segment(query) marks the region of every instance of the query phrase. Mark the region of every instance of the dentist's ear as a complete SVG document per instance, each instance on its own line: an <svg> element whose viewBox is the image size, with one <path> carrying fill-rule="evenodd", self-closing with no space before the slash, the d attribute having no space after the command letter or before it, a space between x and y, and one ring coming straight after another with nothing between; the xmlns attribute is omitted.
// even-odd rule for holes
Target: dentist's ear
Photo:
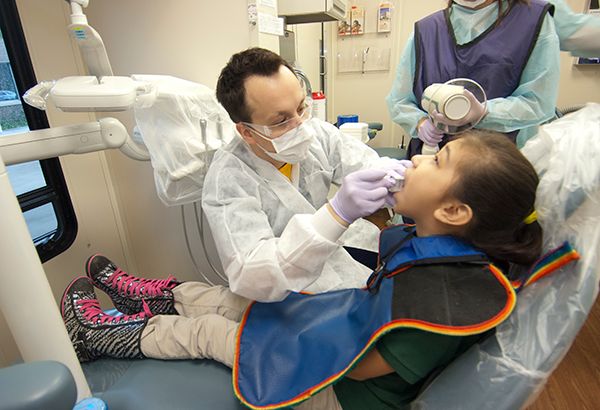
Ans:
<svg viewBox="0 0 600 410"><path fill-rule="evenodd" d="M252 133L248 128L248 127L241 123L236 123L236 128L238 132L241 136L244 141L250 145L252 145L256 144L255 140L252 135Z"/></svg>
<svg viewBox="0 0 600 410"><path fill-rule="evenodd" d="M457 200L454 200L445 202L438 208L433 213L435 219L442 223L456 227L461 227L467 225L473 218L473 212L470 206Z"/></svg>

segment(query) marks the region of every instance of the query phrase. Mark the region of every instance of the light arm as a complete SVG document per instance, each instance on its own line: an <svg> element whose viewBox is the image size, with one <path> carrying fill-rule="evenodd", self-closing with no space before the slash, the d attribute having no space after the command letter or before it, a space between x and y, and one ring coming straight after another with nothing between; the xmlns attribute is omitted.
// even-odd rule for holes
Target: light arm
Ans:
<svg viewBox="0 0 600 410"><path fill-rule="evenodd" d="M104 44L99 34L89 25L86 17L83 13L82 9L88 5L89 0L67 0L71 7L71 23L68 27L69 33L79 47L84 62L90 75L98 77L107 76L112 76L113 72L106 51Z"/></svg>
<svg viewBox="0 0 600 410"><path fill-rule="evenodd" d="M114 118L103 118L96 122L58 127L5 136L0 139L0 152L6 164L10 165L34 160L45 159L70 154L78 154L120 147L125 154L139 160L150 158L147 152L131 140L124 125Z"/></svg>

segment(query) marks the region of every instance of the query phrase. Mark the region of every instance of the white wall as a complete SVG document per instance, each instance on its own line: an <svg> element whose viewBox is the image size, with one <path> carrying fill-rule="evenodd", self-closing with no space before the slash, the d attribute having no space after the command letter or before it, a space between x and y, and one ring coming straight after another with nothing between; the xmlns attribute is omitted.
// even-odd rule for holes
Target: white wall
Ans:
<svg viewBox="0 0 600 410"><path fill-rule="evenodd" d="M334 120L341 114L358 114L361 121L368 122L379 122L383 123L383 130L368 144L375 147L397 146L403 133L402 129L391 121L388 112L385 99L390 90L395 76L396 66L415 21L443 7L445 2L440 0L413 2L397 0L390 1L394 7L392 14L392 32L387 34L377 33L377 7L381 2L377 0L350 0L348 4L365 7L365 34L347 37L338 37L335 30L332 34L332 45L330 55L330 69L331 87L329 93L333 97L330 101L330 108ZM338 69L337 56L340 51L352 48L359 52L367 47L376 48L391 47L390 66L390 71L339 73Z"/></svg>
<svg viewBox="0 0 600 410"><path fill-rule="evenodd" d="M321 29L321 23L306 23L287 26L287 28L295 33L296 53L296 63L298 67L302 69L307 76L311 84L313 91L320 91L320 75L319 77L320 65L319 57L320 51Z"/></svg>

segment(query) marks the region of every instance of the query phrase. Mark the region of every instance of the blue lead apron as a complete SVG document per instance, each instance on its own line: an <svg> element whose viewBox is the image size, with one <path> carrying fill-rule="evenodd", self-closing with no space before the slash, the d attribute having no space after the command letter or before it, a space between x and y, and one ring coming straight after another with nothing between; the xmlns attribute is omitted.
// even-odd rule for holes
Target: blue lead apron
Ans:
<svg viewBox="0 0 600 410"><path fill-rule="evenodd" d="M341 378L374 346L377 340L390 331L406 327L444 334L462 336L482 333L495 327L509 316L515 306L516 298L513 286L497 268L489 262L485 255L465 242L451 236L415 237L413 227L397 226L383 230L380 240L380 268L371 275L367 288L342 290L314 295L292 293L283 301L275 303L253 303L247 310L239 327L233 371L233 385L235 393L242 403L253 409L274 409L295 406Z"/></svg>

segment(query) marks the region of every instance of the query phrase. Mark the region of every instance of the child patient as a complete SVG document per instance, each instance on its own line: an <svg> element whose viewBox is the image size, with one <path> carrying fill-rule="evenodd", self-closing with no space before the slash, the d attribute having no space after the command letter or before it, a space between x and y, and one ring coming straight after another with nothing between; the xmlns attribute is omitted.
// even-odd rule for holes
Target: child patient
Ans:
<svg viewBox="0 0 600 410"><path fill-rule="evenodd" d="M80 361L92 360L99 357L177 359L212 358L234 368L235 392L247 406L282 405L308 409L393 409L412 401L428 376L451 361L509 315L515 302L515 292L496 266L519 265L530 266L541 255L542 231L535 217L534 207L538 176L530 163L506 137L493 132L471 131L447 145L434 156L415 156L406 172L403 189L394 194L395 212L414 219L415 226L396 226L383 231L380 241L379 269L374 272L366 289L343 290L317 295L290 294L284 301L275 303L253 303L230 292L227 288L196 282L179 283L172 277L162 280L149 280L130 276L101 255L91 256L86 265L87 277L76 278L65 291L62 301L62 315ZM94 285L108 294L123 316L111 316L101 311L94 290ZM279 391L265 393L268 403L254 397L254 391L280 384ZM286 377L299 386L285 386Z"/></svg>

